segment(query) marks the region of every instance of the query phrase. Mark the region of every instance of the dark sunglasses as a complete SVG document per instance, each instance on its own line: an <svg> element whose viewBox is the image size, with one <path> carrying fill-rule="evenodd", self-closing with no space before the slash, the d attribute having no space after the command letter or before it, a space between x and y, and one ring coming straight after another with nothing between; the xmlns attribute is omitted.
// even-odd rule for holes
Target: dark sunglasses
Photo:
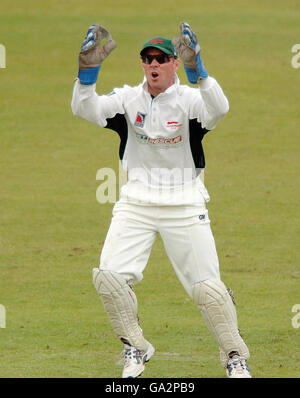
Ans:
<svg viewBox="0 0 300 398"><path fill-rule="evenodd" d="M152 55L144 54L146 55L142 55L141 58L143 62L144 63L150 65L154 59L160 64L166 63L170 61L170 58L172 58L172 56L169 56L165 54Z"/></svg>

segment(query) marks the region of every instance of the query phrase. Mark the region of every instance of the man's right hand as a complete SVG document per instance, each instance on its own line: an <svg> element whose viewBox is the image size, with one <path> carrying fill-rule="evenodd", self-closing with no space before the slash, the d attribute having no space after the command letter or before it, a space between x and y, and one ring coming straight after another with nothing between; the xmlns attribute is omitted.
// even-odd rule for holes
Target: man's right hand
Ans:
<svg viewBox="0 0 300 398"><path fill-rule="evenodd" d="M82 44L79 55L79 68L78 77L81 84L89 85L94 84L97 80L98 75L101 65L104 60L116 46L117 44L112 38L108 30L102 26L98 24L94 24L90 26L90 27ZM106 42L101 48L101 42L106 38Z"/></svg>

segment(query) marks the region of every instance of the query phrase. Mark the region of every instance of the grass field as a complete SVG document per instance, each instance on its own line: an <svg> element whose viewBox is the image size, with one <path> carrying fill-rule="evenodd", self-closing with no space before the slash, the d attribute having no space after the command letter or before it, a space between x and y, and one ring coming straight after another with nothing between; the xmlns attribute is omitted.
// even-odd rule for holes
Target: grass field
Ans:
<svg viewBox="0 0 300 398"><path fill-rule="evenodd" d="M251 352L249 366L255 378L284 378L300 376L300 328L292 327L292 307L300 301L299 234L299 130L300 70L292 67L292 46L299 41L300 4L298 0L265 0L157 1L104 1L52 0L42 1L1 0L0 25L0 43L6 46L6 69L0 69L0 303L6 308L6 328L0 328L0 378L86 378L120 377L122 369L118 364L121 345L114 335L92 283L91 270L96 266L111 218L112 204L100 205L96 200L96 171L104 166L118 169L118 136L73 116L70 108L73 80L77 73L78 51L89 24L99 22L108 28L119 45L102 67L97 88L98 93L106 93L123 84L137 85L143 78L138 53L143 42L156 34L172 37L178 34L178 23L187 20L198 35L206 68L220 83L230 102L230 112L215 130L206 136L204 143L207 165L205 182L212 198L208 206L221 265L222 280L235 292L240 328ZM158 350L142 377L223 378L225 374L219 363L217 346L209 334L198 310L180 285L164 251L160 238L155 243L143 280L136 288L142 325L145 335ZM182 83L188 84L182 67L178 73Z"/></svg>

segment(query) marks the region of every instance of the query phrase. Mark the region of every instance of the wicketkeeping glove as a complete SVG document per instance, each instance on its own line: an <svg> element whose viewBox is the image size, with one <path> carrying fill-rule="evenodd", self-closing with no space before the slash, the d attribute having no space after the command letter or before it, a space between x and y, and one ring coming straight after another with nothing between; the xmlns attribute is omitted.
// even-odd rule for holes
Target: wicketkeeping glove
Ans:
<svg viewBox="0 0 300 398"><path fill-rule="evenodd" d="M101 65L103 61L110 53L116 46L117 44L112 38L108 30L102 26L98 24L94 24L90 26L84 41L81 47L79 57L79 68L78 77L81 84L88 85L93 84L97 81L98 75ZM103 39L106 39L106 43L101 47L101 43Z"/></svg>
<svg viewBox="0 0 300 398"><path fill-rule="evenodd" d="M190 83L195 84L201 80L209 76L203 64L200 54L201 49L195 34L188 23L184 22L179 24L181 33L179 37L173 39L172 41L183 62L187 77Z"/></svg>

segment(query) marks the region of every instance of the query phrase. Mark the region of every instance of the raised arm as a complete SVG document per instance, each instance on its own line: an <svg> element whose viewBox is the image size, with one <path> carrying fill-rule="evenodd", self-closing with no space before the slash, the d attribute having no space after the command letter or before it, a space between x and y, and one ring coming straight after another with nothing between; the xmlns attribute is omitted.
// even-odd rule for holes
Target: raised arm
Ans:
<svg viewBox="0 0 300 398"><path fill-rule="evenodd" d="M75 83L72 97L71 106L74 115L81 117L102 127L106 126L106 120L116 114L123 112L122 101L118 95L105 96L107 95L99 96L95 91L97 79L102 63L116 46L116 42L112 38L108 30L99 24L95 24L90 27L82 44L79 55L79 65L78 76ZM106 38L106 43L101 47L101 42Z"/></svg>
<svg viewBox="0 0 300 398"><path fill-rule="evenodd" d="M218 83L213 77L209 76L207 71L200 56L201 48L198 42L196 34L193 31L188 23L182 22L180 25L180 36L174 39L173 38L173 43L183 62L188 80L191 84L198 84L200 90L193 90L193 95L191 95L190 110L190 119L197 118L199 122L201 122L203 127L209 130L213 129L220 120L225 116L229 109L229 104L227 99Z"/></svg>

